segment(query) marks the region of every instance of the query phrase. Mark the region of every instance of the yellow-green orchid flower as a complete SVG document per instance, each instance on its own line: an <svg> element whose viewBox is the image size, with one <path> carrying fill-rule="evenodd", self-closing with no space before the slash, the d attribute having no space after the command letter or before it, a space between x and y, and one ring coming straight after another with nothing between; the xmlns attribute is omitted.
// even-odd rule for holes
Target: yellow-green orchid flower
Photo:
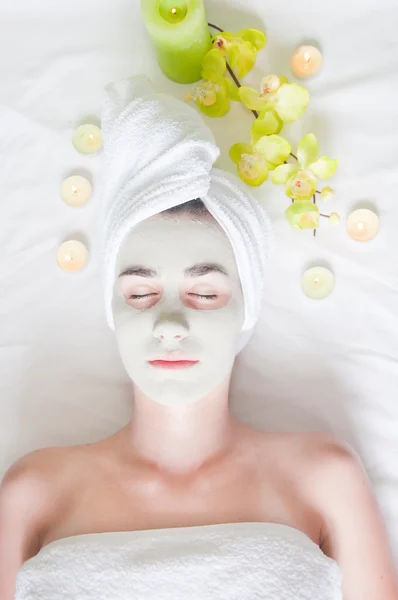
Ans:
<svg viewBox="0 0 398 600"><path fill-rule="evenodd" d="M312 134L307 134L298 145L297 156L298 164L284 164L277 167L272 174L272 181L277 184L286 184L285 192L291 198L297 201L308 201L316 192L317 178L326 179L333 176L338 165L338 160L323 156L318 159L318 143L316 137Z"/></svg>
<svg viewBox="0 0 398 600"><path fill-rule="evenodd" d="M340 223L341 219L340 215L337 213L336 212L332 212L329 216L329 223L333 225L337 225Z"/></svg>
<svg viewBox="0 0 398 600"><path fill-rule="evenodd" d="M269 168L267 161L263 155L254 151L253 146L249 144L237 144L231 148L230 155L231 159L237 164L238 172L239 177L247 184L253 186L259 186L267 179Z"/></svg>
<svg viewBox="0 0 398 600"><path fill-rule="evenodd" d="M203 81L196 85L191 92L185 96L186 102L195 101L201 112L211 117L220 117L226 114L230 108L230 95L234 93L232 83L224 77L226 69L226 62L224 57L216 50L210 50L203 59L202 64L202 73Z"/></svg>
<svg viewBox="0 0 398 600"><path fill-rule="evenodd" d="M301 230L308 229L318 229L320 217L319 208L314 203L306 201L308 202L293 202L285 212L286 219L293 228Z"/></svg>
<svg viewBox="0 0 398 600"><path fill-rule="evenodd" d="M322 200L327 201L333 198L334 194L334 189L329 186L324 186L321 190L321 194L320 192L321 198Z"/></svg>
<svg viewBox="0 0 398 600"><path fill-rule="evenodd" d="M212 37L212 44L215 49L226 58L231 66L239 77L244 77L253 67L255 63L257 52L263 48L266 44L266 35L261 31L254 29L245 29L235 33L227 32L222 32L218 33Z"/></svg>
<svg viewBox="0 0 398 600"><path fill-rule="evenodd" d="M316 192L317 179L310 171L302 170L297 170L297 165L291 165L296 167L291 173L291 177L288 179L285 190L286 194L291 198L297 201L308 201ZM275 178L272 182L276 183Z"/></svg>
<svg viewBox="0 0 398 600"><path fill-rule="evenodd" d="M256 143L261 137L274 134L279 134L283 127L283 122L280 118L278 114L271 105L263 110L259 116L254 122L251 129L251 133L252 143Z"/></svg>
<svg viewBox="0 0 398 600"><path fill-rule="evenodd" d="M279 165L285 162L291 151L291 145L283 138L276 135L262 136L256 143L252 144L237 143L230 150L230 157L237 166L239 177L247 184L253 186L259 186L267 179L269 170L275 169Z"/></svg>
<svg viewBox="0 0 398 600"><path fill-rule="evenodd" d="M289 83L286 77L275 75L270 75L262 79L259 92L249 87L245 86L239 87L239 93L242 103L251 110L258 111L262 113L268 109L272 108L278 116L281 121L287 123L292 122L299 118L306 108L309 101L309 91L304 87L295 83Z"/></svg>

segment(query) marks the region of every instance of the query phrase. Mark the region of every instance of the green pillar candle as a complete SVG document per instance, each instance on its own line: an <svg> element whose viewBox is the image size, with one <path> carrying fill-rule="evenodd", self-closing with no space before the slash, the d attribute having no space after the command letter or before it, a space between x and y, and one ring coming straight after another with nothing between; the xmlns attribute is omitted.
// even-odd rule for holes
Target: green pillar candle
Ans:
<svg viewBox="0 0 398 600"><path fill-rule="evenodd" d="M211 48L211 39L204 8L202 0L141 0L141 9L145 25L156 51L158 63L166 76L173 81L180 83L192 83L201 79L201 63L204 56Z"/></svg>

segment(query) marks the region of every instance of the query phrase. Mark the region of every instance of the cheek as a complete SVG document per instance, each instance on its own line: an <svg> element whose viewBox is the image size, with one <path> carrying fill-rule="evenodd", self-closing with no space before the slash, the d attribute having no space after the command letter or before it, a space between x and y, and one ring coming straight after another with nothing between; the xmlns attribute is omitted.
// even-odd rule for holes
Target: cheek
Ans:
<svg viewBox="0 0 398 600"><path fill-rule="evenodd" d="M133 351L135 347L142 346L143 341L147 342L153 331L153 316L146 312L133 314L133 310L128 314L124 311L115 316L115 331L117 338L121 340L124 344L128 343Z"/></svg>
<svg viewBox="0 0 398 600"><path fill-rule="evenodd" d="M138 330L145 324L151 311L145 310L140 311L130 306L126 301L120 290L116 289L115 288L112 303L112 309L114 325L116 330L132 329L133 331Z"/></svg>
<svg viewBox="0 0 398 600"><path fill-rule="evenodd" d="M123 362L134 356L137 352L142 352L144 343L148 344L148 340L153 329L153 323L154 315L149 311L137 312L125 303L124 299L116 297L113 302L113 317L118 348Z"/></svg>
<svg viewBox="0 0 398 600"><path fill-rule="evenodd" d="M143 359L149 352L151 339L150 336L151 326L142 315L136 319L130 316L130 319L121 319L115 320L115 333L118 352L122 363L131 379L135 380L137 377L142 376L142 370L145 365Z"/></svg>
<svg viewBox="0 0 398 600"><path fill-rule="evenodd" d="M243 304L237 299L232 298L227 306L214 311L194 311L190 319L191 333L201 338L204 344L210 344L215 348L220 348L226 345L234 343L241 330L244 319Z"/></svg>

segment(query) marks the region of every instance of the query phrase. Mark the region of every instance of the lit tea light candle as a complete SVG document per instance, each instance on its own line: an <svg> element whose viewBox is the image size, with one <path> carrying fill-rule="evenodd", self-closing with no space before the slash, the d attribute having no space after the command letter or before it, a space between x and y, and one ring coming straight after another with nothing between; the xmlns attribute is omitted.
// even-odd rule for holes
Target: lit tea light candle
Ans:
<svg viewBox="0 0 398 600"><path fill-rule="evenodd" d="M323 62L323 58L321 52L316 47L310 46L301 46L294 51L291 57L291 70L294 76L298 78L308 78L318 73L322 66Z"/></svg>
<svg viewBox="0 0 398 600"><path fill-rule="evenodd" d="M143 19L147 30L155 49L159 66L168 78L179 83L192 83L201 79L202 61L207 52L211 49L211 38L204 7L203 0L141 0L141 7Z"/></svg>
<svg viewBox="0 0 398 600"><path fill-rule="evenodd" d="M303 274L301 283L304 294L311 299L323 299L327 297L332 293L334 286L334 276L329 269L322 267L312 267Z"/></svg>
<svg viewBox="0 0 398 600"><path fill-rule="evenodd" d="M64 180L61 187L61 196L63 201L68 205L72 207L79 207L87 203L92 194L92 186L89 180L81 176L72 176Z"/></svg>
<svg viewBox="0 0 398 600"><path fill-rule="evenodd" d="M359 209L352 212L347 219L347 233L353 240L363 242L372 240L378 233L380 228L380 224L379 217L372 211L368 209Z"/></svg>
<svg viewBox="0 0 398 600"><path fill-rule="evenodd" d="M103 143L102 138L102 134L101 129L97 126L90 124L86 124L77 128L73 135L72 141L73 145L78 152L85 154L93 154L99 151L102 147Z"/></svg>
<svg viewBox="0 0 398 600"><path fill-rule="evenodd" d="M70 272L75 272L81 270L86 265L88 258L88 251L86 247L83 243L76 240L68 240L59 246L57 253L57 261L60 268L65 271Z"/></svg>

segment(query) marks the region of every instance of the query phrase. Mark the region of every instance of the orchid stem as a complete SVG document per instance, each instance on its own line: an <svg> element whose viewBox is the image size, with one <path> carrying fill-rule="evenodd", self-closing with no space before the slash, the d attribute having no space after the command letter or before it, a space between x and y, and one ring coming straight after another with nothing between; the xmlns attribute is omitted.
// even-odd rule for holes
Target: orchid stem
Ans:
<svg viewBox="0 0 398 600"><path fill-rule="evenodd" d="M236 86L239 88L242 87L241 84L230 66L226 60L226 66L229 73ZM208 24L209 27L213 28L222 33L225 31L213 24L209 23ZM258 118L259 114L257 111L253 110L251 112L253 113L256 118Z"/></svg>
<svg viewBox="0 0 398 600"><path fill-rule="evenodd" d="M314 192L313 197L313 202L316 206L316 196ZM316 229L314 229L313 232L314 237L316 237Z"/></svg>
<svg viewBox="0 0 398 600"><path fill-rule="evenodd" d="M208 26L219 31L220 32L224 32L224 30L213 24L209 23L208 22Z"/></svg>

